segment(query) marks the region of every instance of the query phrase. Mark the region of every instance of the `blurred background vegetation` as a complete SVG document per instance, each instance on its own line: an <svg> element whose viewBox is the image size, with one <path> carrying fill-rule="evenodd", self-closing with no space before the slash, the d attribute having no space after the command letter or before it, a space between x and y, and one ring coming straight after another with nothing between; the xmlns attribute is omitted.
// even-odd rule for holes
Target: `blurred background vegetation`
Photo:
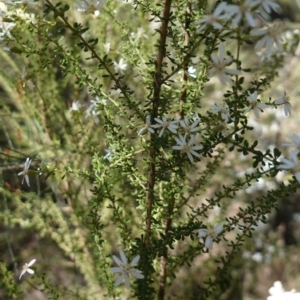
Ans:
<svg viewBox="0 0 300 300"><path fill-rule="evenodd" d="M73 74L64 74L63 55L54 53L51 45L43 49L43 36L35 37L29 33L25 24L17 31L37 50L44 54L27 57L0 49L0 247L1 251L0 272L0 299L24 299L37 300L48 299L49 290L58 287L61 299L104 299L97 261L101 258L102 252L92 248L93 242L89 233L94 216L89 201L93 195L93 181L90 177L91 156L105 156L111 145L103 143L105 132L103 111L110 116L116 113L109 103L97 106L94 111L87 112L96 98L89 93L89 87L81 86L77 76L77 66L73 64ZM277 279L282 281L287 291L295 287L300 293L300 262L299 257L300 235L300 208L299 193L281 200L276 211L269 215L267 224L260 224L250 240L246 242L244 249L235 259L231 287L226 293L215 295L215 300L266 299L269 289ZM98 52L103 56L106 52L105 44L110 43L110 58L118 63L121 57L133 62L126 70L124 79L135 91L137 97L143 98L146 92L136 79L135 66L143 63L137 53L131 53L131 45L136 45L141 53L152 55L155 50L150 40L154 32L139 9L133 16L131 4L118 3L115 16L121 23L111 23L111 15L104 13L100 20L84 16L75 10L76 5L69 0L71 6L70 21L82 22L90 26L85 37L99 37ZM293 109L292 116L287 119L279 112L266 114L259 123L253 119L253 139L259 138L266 147L272 145L279 147L292 132L298 133L299 121L299 103L300 87L298 83L300 71L299 65L300 45L294 44L295 56L287 55L273 87L281 89L283 84L289 92ZM190 271L194 276L186 276L185 268L178 274L175 283L170 286L167 299L188 299L207 275L214 273L214 262L205 255L194 261ZM239 195L220 211L217 207L210 218L237 212L237 208L245 206L249 200L265 193L268 188L275 188L278 182L261 181ZM239 157L224 157L221 171L211 181L205 197L210 197L226 182L229 174L234 178L241 177L247 167L247 162L237 164ZM300 0L281 0L282 12L268 17L282 19L293 29L300 28ZM17 281L22 265L33 258L37 258L36 269L39 274L44 273L53 286L46 287L44 282L32 282L24 277L21 281ZM114 228L111 223L111 210L101 212L106 225L102 238L107 241L106 255L111 256L118 242L113 234ZM103 71L94 68L90 60L86 60L86 53L74 46L71 56L79 58L82 65L93 78L101 78ZM27 157L32 158L30 177L30 187L21 184L22 178L16 175L22 171ZM214 83L209 83L206 91L207 107L220 99L222 93L214 88ZM130 195L131 191L126 182L115 181L113 188L123 197ZM72 45L72 36L68 33L58 32L59 22L49 32L52 36L63 34L65 46ZM103 88L109 92L113 82L108 78L102 78ZM43 4L28 10L41 15ZM78 112L70 109L76 100L82 105ZM128 140L136 131L136 127L126 131ZM257 62L250 56L245 56L250 65ZM215 246L214 252L225 251ZM111 90L112 99L117 91ZM45 293L38 289L45 287ZM122 25L126 21L127 29Z"/></svg>

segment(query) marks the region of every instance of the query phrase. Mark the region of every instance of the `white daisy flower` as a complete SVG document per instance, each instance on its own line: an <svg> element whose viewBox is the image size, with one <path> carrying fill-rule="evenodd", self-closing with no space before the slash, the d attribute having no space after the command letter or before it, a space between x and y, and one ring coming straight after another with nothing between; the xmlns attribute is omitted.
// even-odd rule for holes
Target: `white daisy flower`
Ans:
<svg viewBox="0 0 300 300"><path fill-rule="evenodd" d="M292 107L290 103L290 98L291 97L287 96L286 90L284 88L283 92L281 92L277 90L275 90L275 93L280 97L274 101L274 104L277 105L284 105L284 111L286 116L291 115L291 109Z"/></svg>
<svg viewBox="0 0 300 300"><path fill-rule="evenodd" d="M173 133L177 134L178 125L176 124L179 122L175 121L166 121L168 120L164 117L161 118L163 119L155 118L154 119L158 124L151 125L152 128L161 128L161 130L159 134L159 137L161 137L165 129L167 129Z"/></svg>
<svg viewBox="0 0 300 300"><path fill-rule="evenodd" d="M114 273L120 273L120 274L119 278L115 281L115 286L119 286L123 281L125 281L125 285L127 289L130 289L130 280L129 275L139 279L143 279L145 277L144 276L141 271L134 268L133 268L138 262L140 258L139 254L133 258L132 262L128 264L128 262L123 250L119 251L121 259L121 260L117 257L113 255L113 259L118 266L119 267L112 267L111 270Z"/></svg>
<svg viewBox="0 0 300 300"><path fill-rule="evenodd" d="M223 231L223 227L221 224L217 224L213 227L215 228L205 229L199 229L198 234L199 237L201 238L205 238L205 247L208 249L212 249L213 247L213 240Z"/></svg>
<svg viewBox="0 0 300 300"><path fill-rule="evenodd" d="M216 55L214 52L211 56L212 63L212 67L209 71L209 73L210 77L217 76L222 84L224 84L228 83L233 86L233 82L229 76L230 75L238 75L242 72L240 70L232 69L227 68L227 67L232 61L231 57L226 57L225 54L225 48L223 43L222 42L219 46L219 55Z"/></svg>
<svg viewBox="0 0 300 300"><path fill-rule="evenodd" d="M255 92L251 94L249 91L248 94L247 100L249 101L250 105L244 112L244 115L252 109L254 110L254 113L257 119L259 119L259 112L266 108L270 107L269 106L263 103L259 102L257 98L258 96L257 91L253 91Z"/></svg>
<svg viewBox="0 0 300 300"><path fill-rule="evenodd" d="M31 267L36 261L36 259L31 260L28 264L26 263L23 267L23 269L19 277L19 281L20 280L22 276L26 273L31 274L31 275L34 274L34 270L33 270L28 267Z"/></svg>
<svg viewBox="0 0 300 300"><path fill-rule="evenodd" d="M180 137L175 137L175 139L178 145L172 147L172 149L181 151L181 153L186 153L191 163L195 162L193 156L200 157L200 154L195 151L197 151L203 149L203 146L201 145L195 145L195 138L193 135L191 136L189 141L187 143L186 140L186 134L184 137L181 135L178 136Z"/></svg>

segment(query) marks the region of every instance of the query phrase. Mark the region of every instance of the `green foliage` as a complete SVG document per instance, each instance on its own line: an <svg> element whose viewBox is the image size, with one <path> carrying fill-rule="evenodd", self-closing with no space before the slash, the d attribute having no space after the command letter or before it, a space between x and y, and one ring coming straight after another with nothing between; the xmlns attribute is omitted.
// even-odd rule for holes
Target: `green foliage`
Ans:
<svg viewBox="0 0 300 300"><path fill-rule="evenodd" d="M19 299L20 295L20 289L14 279L14 274L8 270L6 263L0 262L0 273L1 277L0 284L1 288L3 288L5 295L5 297L9 297L9 299Z"/></svg>
<svg viewBox="0 0 300 300"><path fill-rule="evenodd" d="M254 45L261 38L253 34L244 16L235 28L230 22L234 15L224 21L222 31L211 25L199 30L202 24L196 23L210 13L210 1L136 1L128 3L120 1L107 1L99 16L93 7L86 15L79 11L81 0L76 4L71 1L57 2L45 0L43 4L18 3L8 6L8 14L15 26L3 41L10 51L0 50L3 66L1 74L0 133L0 190L1 200L0 218L3 228L12 234L13 255L6 255L6 260L27 261L29 256L38 258L34 268L35 275L29 279L35 289L52 299L223 299L239 283L235 271L242 267L241 254L262 223L267 223L280 201L295 193L299 187L296 168L291 168L290 173L296 176L287 181L277 175L282 171L280 143L257 138L251 117L272 109L288 109L289 102L280 103L267 95L286 62L285 55L294 53L299 38L294 30L289 40L284 42L282 51L267 53L267 60L255 56ZM126 268L140 270L143 277L131 276L131 288L115 287L112 255L117 256L121 249L133 264ZM20 290L6 264L0 263L2 285L11 299L19 299ZM273 185L258 193L249 190L256 187L259 180ZM276 119L274 114L266 112L261 123ZM28 156L32 159L28 174L24 162ZM225 72L222 78L222 65L236 73ZM258 4L250 8L252 13L259 8ZM216 232L216 225L222 225L222 231ZM208 233L201 237L200 230ZM290 28L283 28L283 34Z"/></svg>

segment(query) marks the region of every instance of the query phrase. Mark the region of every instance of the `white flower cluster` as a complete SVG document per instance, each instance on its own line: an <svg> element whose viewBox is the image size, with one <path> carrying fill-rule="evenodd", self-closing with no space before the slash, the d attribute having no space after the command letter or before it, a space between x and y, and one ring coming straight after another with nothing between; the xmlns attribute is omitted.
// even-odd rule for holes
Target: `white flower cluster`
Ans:
<svg viewBox="0 0 300 300"><path fill-rule="evenodd" d="M201 25L198 30L199 33L204 30L208 26L212 26L218 30L222 30L224 27L224 23L230 22L229 27L236 28L243 18L245 18L249 26L254 27L256 26L256 23L252 13L258 8L261 7L269 14L272 10L279 11L280 7L277 3L272 0L246 0L241 2L238 4L227 4L227 2L223 1L215 8L214 12L210 15L204 15L201 20L196 22Z"/></svg>
<svg viewBox="0 0 300 300"><path fill-rule="evenodd" d="M114 273L119 274L119 276L115 282L115 286L118 286L124 281L127 289L130 289L130 278L131 276L138 279L143 279L144 277L143 272L135 268L134 268L138 263L140 259L139 255L135 256L129 264L127 258L123 250L120 250L119 253L121 259L114 255L112 257L114 261L118 266L116 267L111 267L110 270ZM212 249L213 245L213 240L217 238L217 237L223 230L223 226L220 224L216 224L213 229L199 229L198 234L199 238L205 238L205 247L208 249ZM26 273L32 275L34 274L34 270L30 268L36 261L36 259L32 259L29 263L25 263L20 274L19 279L20 280L22 276Z"/></svg>
<svg viewBox="0 0 300 300"><path fill-rule="evenodd" d="M107 104L107 101L104 99L100 99L97 95L96 98L91 100L90 103L85 112L85 119L87 119L93 117L95 123L98 124L99 124L100 120L98 116L101 114L101 108ZM82 105L79 101L75 100L77 101L73 101L71 106L68 111L71 112L80 111L82 107Z"/></svg>
<svg viewBox="0 0 300 300"><path fill-rule="evenodd" d="M208 26L212 26L215 30L222 30L227 25L232 28L236 28L244 17L250 27L255 27L258 25L253 15L254 11L261 7L269 14L272 10L277 11L281 8L274 0L246 0L241 2L238 4L227 4L227 2L223 1L216 7L212 14L208 15L204 15L197 22L200 26L198 29L198 33L203 32ZM264 57L269 57L274 53L278 52L283 52L283 27L281 22L276 22L272 24L267 24L262 28L254 28L250 31L250 35L254 37L261 37L255 45L255 49L263 52ZM242 71L234 69L228 69L227 66L231 64L233 58L225 56L225 46L221 43L219 46L219 52L217 56L214 52L211 56L212 66L209 72L211 77L213 76L217 76L222 84L229 83L227 84L234 85L229 75L239 75Z"/></svg>
<svg viewBox="0 0 300 300"><path fill-rule="evenodd" d="M97 95L96 98L91 100L90 102L90 106L86 109L85 116L86 119L92 117L93 117L95 123L98 124L99 124L100 120L98 116L101 114L101 105L102 107L107 105L107 101L104 99L100 99Z"/></svg>
<svg viewBox="0 0 300 300"><path fill-rule="evenodd" d="M127 289L130 289L130 276L138 279L142 279L145 277L140 270L134 268L137 264L140 258L140 255L135 256L129 264L127 258L122 250L119 251L121 259L113 255L113 259L118 266L119 267L112 267L111 270L114 273L119 274L119 276L115 282L115 286L118 286L124 281ZM269 295L266 300L300 300L300 293L296 293L295 288L288 292L284 289L280 281L276 281L273 285L269 290L270 297ZM213 248L213 241L223 230L223 226L220 224L215 224L214 228L206 229L200 229L198 232L198 236L201 238L205 238L205 246L208 250ZM36 259L32 259L29 263L25 263L20 274L19 279L26 273L32 275L34 274L34 270L30 268L36 261Z"/></svg>
<svg viewBox="0 0 300 300"><path fill-rule="evenodd" d="M203 149L202 145L196 143L196 135L194 134L200 130L199 124L200 120L198 119L194 120L191 124L188 117L183 117L185 118L181 120L169 121L164 117L160 118L153 118L158 123L154 124L151 124L151 117L149 114L146 118L146 122L145 126L138 131L138 135L141 135L147 131L153 134L155 133L155 129L159 129L159 136L160 138L167 129L174 134L179 134L175 138L177 145L173 146L172 149L181 151L181 153L186 153L191 163L195 162L194 161L194 156L199 158L201 156L196 151Z"/></svg>
<svg viewBox="0 0 300 300"><path fill-rule="evenodd" d="M230 114L230 110L226 103L221 104L215 103L210 107L210 112L215 114L219 114L222 121L219 125L221 125L223 135L227 135L227 123L234 121L236 119ZM249 106L243 111L244 115L248 113L249 111L253 110L256 118L259 119L260 113L265 109L271 106L261 102L258 98L258 94L257 90L252 93L248 91L248 95L247 99ZM289 97L284 88L283 93L275 89L275 93L280 97L274 100L273 105L275 106L284 105L284 112L286 116L291 115L291 106Z"/></svg>
<svg viewBox="0 0 300 300"><path fill-rule="evenodd" d="M0 42L6 39L14 39L13 34L12 36L11 32L16 25L14 18L17 16L19 18L23 20L27 23L34 23L36 22L35 15L26 13L24 7L17 7L18 4L22 4L25 3L28 5L33 5L33 1L27 1L23 0L25 1L0 1Z"/></svg>
<svg viewBox="0 0 300 300"><path fill-rule="evenodd" d="M5 22L4 20L7 16L9 12L7 5L3 2L0 2L0 41L2 41L6 38L13 39L12 34L11 36L11 31L16 25L13 21L12 19L12 22Z"/></svg>
<svg viewBox="0 0 300 300"><path fill-rule="evenodd" d="M114 261L119 267L112 267L111 270L114 273L119 274L119 276L115 282L115 286L118 286L124 281L127 289L130 289L130 276L134 277L138 279L142 279L145 277L140 270L134 268L138 263L140 259L139 255L135 256L131 262L132 263L128 263L128 259L125 255L123 250L119 250L120 259L114 255L112 257ZM213 241L220 235L223 230L223 226L221 224L217 224L212 228L202 228L198 230L198 237L206 239L204 244L207 249L213 249Z"/></svg>
<svg viewBox="0 0 300 300"><path fill-rule="evenodd" d="M147 132L154 134L156 129L160 130L158 136L161 137L164 133L167 130L174 134L179 135L175 137L177 145L173 146L172 149L181 151L181 153L186 153L191 163L194 163L194 157L201 157L197 151L204 149L202 148L204 147L196 142L196 134L200 129L199 124L201 120L195 119L191 124L189 118L185 116L183 120L177 120L169 121L166 117L158 118L154 118L157 124L151 124L151 117L149 114L146 118L145 126L138 131L138 135L141 135ZM227 104L214 103L209 110L214 114L219 114L221 119L222 119L216 127L225 137L228 133L228 123L235 121L233 114L230 114L230 110ZM269 105L261 102L258 98L258 91L250 92L248 90L248 95L247 100L249 104L243 113L246 114L250 111L253 110L257 119L259 119L260 114L264 109L269 108ZM284 88L283 92L275 91L279 97L273 103L274 106L283 105L286 116L291 115L291 107L290 100ZM224 73L222 75L226 79L226 74Z"/></svg>

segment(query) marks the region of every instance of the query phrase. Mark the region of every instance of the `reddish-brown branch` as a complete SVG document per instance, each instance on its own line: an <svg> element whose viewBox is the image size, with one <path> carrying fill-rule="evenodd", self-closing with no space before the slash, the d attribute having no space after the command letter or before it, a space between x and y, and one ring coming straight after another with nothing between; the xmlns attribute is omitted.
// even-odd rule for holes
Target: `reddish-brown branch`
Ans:
<svg viewBox="0 0 300 300"><path fill-rule="evenodd" d="M158 114L158 110L160 103L160 97L162 81L162 75L161 73L163 61L165 55L166 49L166 44L168 25L171 8L171 4L172 0L166 0L165 2L163 14L162 18L162 22L160 34L160 43L156 60L155 65L155 70L153 84L153 89L152 112L152 118L156 118ZM148 177L147 205L146 228L146 240L145 238L146 247L148 247L150 243L151 230L152 220L151 221L152 208L154 201L154 191L156 171L155 167L156 153L152 143L152 146L150 150L150 166ZM151 139L153 143L155 137L151 135Z"/></svg>
<svg viewBox="0 0 300 300"><path fill-rule="evenodd" d="M164 251L164 252L161 258L160 271L160 278L158 294L158 299L163 300L164 298L166 287L167 272L168 258L168 249L166 245ZM184 111L183 108L186 102L187 94L188 70L188 66L186 63L183 67L183 85L181 94L180 99L180 105L181 109L178 115L179 119L183 119L184 115ZM189 43L190 38L189 35L189 28L190 22L189 18L191 14L191 8L189 3L186 10L186 17L185 24L183 29L184 31L184 40L183 42L186 47ZM167 215L164 233L166 237L167 236L172 224L172 218L174 207L174 200L169 202ZM185 61L185 57L183 57L183 61Z"/></svg>
<svg viewBox="0 0 300 300"><path fill-rule="evenodd" d="M159 300L163 300L164 298L166 285L167 271L168 255L168 251L167 247L165 247L164 254L161 258L160 271L160 278L158 294L158 298ZM166 220L165 229L164 233L166 237L172 225L172 218L174 207L174 200L171 200L168 206L168 216Z"/></svg>
<svg viewBox="0 0 300 300"><path fill-rule="evenodd" d="M160 103L160 98L162 82L162 72L163 60L165 56L166 50L166 44L168 28L169 19L171 10L171 6L172 0L166 0L164 4L164 8L163 12L161 29L160 34L160 42L156 59L155 66L155 70L153 78L153 90L152 109L152 113L151 115L153 123L154 118L158 116L158 111ZM151 241L152 214L152 210L155 199L154 191L156 176L156 155L157 151L154 144L155 136L151 134L151 144L149 156L150 161L149 166L149 171L147 185L147 193L146 214L145 247L149 248ZM163 297L165 288L163 287L162 292Z"/></svg>

